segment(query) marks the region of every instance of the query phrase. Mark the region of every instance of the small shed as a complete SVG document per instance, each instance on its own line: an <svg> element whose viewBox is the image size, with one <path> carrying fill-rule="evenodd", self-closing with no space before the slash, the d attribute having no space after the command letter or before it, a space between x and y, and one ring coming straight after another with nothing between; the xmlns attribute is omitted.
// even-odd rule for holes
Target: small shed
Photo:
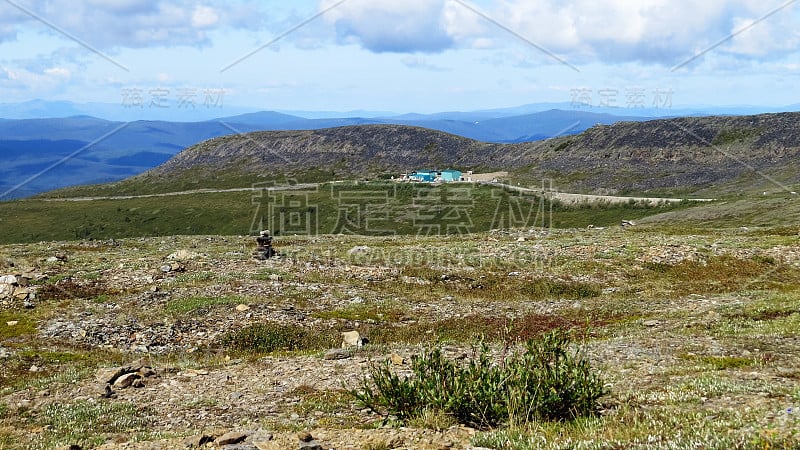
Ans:
<svg viewBox="0 0 800 450"><path fill-rule="evenodd" d="M440 177L441 181L446 182L454 182L461 181L462 176L462 172L456 170L450 169L440 171Z"/></svg>
<svg viewBox="0 0 800 450"><path fill-rule="evenodd" d="M409 174L409 179L414 181L429 182L435 182L437 175L437 171L414 171Z"/></svg>

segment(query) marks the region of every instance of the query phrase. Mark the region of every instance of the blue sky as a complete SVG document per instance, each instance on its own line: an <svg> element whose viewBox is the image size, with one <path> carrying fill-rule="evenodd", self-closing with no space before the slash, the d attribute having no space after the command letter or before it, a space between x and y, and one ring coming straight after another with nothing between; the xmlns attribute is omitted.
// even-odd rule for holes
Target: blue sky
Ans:
<svg viewBox="0 0 800 450"><path fill-rule="evenodd" d="M539 102L584 102L590 105L631 106L756 105L779 106L800 103L800 0L567 0L338 0L262 1L182 0L145 2L134 0L0 0L0 104L38 99L135 104L150 109L156 103L179 111L178 104L200 107L235 105L267 110L371 110L427 112L497 108Z"/></svg>

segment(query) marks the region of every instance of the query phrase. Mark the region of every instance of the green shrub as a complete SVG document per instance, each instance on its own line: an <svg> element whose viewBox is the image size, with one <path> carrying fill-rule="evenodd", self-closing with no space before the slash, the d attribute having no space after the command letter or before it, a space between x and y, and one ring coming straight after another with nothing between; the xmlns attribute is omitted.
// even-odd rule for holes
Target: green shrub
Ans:
<svg viewBox="0 0 800 450"><path fill-rule="evenodd" d="M570 335L566 331L556 330L527 342L524 352L507 357L501 365L494 364L484 344L476 356L463 364L446 359L439 349L428 350L411 360L412 375L406 378L393 372L389 363L372 365L370 369L371 380L365 377L362 381L361 389L350 392L360 403L376 412L395 415L401 421L419 418L430 411L439 411L451 416L461 424L482 429L490 428L509 423L522 423L534 420L566 420L593 414L597 409L599 398L607 393L602 381L585 359L569 349Z"/></svg>
<svg viewBox="0 0 800 450"><path fill-rule="evenodd" d="M569 140L566 141L561 143L557 146L554 149L555 152L557 152L565 149L571 145L573 143Z"/></svg>
<svg viewBox="0 0 800 450"><path fill-rule="evenodd" d="M742 142L748 139L756 137L763 133L764 129L759 127L753 128L739 128L723 129L713 138L712 143L714 145L722 145L731 144L738 141Z"/></svg>
<svg viewBox="0 0 800 450"><path fill-rule="evenodd" d="M476 336L480 336L484 342L525 342L555 329L572 330L579 332L586 332L588 328L597 329L631 316L604 310L590 310L582 309L561 312L560 314L543 314L531 313L512 319L505 317L493 317L482 314L471 314L460 317L453 317L431 322L418 322L411 324L394 324L380 323L370 328L368 334L370 341L377 344L385 344L400 342L413 344L450 342L451 343L465 343L474 342Z"/></svg>
<svg viewBox="0 0 800 450"><path fill-rule="evenodd" d="M248 325L239 330L226 333L218 342L222 346L235 351L250 353L269 353L277 351L320 350L336 346L336 339L338 335L334 333L322 333L317 330L309 330L303 327L295 325L285 325L271 322Z"/></svg>
<svg viewBox="0 0 800 450"><path fill-rule="evenodd" d="M28 315L23 314L12 311L2 311L0 314L0 338L5 339L35 334L37 325L36 320ZM8 325L9 322L18 322L14 325Z"/></svg>
<svg viewBox="0 0 800 450"><path fill-rule="evenodd" d="M751 367L757 364L759 362L752 358L725 356L706 356L698 358L698 360L713 367L716 370L737 369Z"/></svg>
<svg viewBox="0 0 800 450"><path fill-rule="evenodd" d="M242 303L248 303L247 299L236 296L211 297L207 296L193 296L189 297L172 300L165 306L165 310L169 313L176 315L191 313L206 314L210 312L212 308L218 305L236 305Z"/></svg>
<svg viewBox="0 0 800 450"><path fill-rule="evenodd" d="M572 298L579 299L596 297L601 294L600 289L595 285L588 283L576 281L571 281L553 280L541 278L523 284L520 288L520 292L532 299L557 298Z"/></svg>
<svg viewBox="0 0 800 450"><path fill-rule="evenodd" d="M108 438L104 433L122 433L145 432L152 423L152 411L129 403L103 402L95 403L83 400L66 403L54 403L44 406L39 415L39 420L49 428L45 437L49 443L48 447L75 445L93 447L105 442Z"/></svg>

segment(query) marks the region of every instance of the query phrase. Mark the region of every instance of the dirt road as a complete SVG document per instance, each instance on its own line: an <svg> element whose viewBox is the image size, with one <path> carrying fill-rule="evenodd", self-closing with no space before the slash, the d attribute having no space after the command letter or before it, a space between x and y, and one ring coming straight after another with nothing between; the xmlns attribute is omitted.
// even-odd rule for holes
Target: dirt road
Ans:
<svg viewBox="0 0 800 450"><path fill-rule="evenodd" d="M652 197L637 197L580 194L559 192L545 189L535 189L488 181L480 181L476 183L527 193L544 195L551 199L560 201L567 204L574 204L586 202L603 202L612 204L627 203L631 201L646 202L652 205L660 203L677 203L685 200L680 198ZM113 196L72 197L68 198L45 198L44 201L78 202L83 201L106 200L122 200L140 198L163 197L212 193L239 192L265 190L276 191L310 189L318 187L321 183L302 183L298 184L267 187L252 187L221 189L201 189L153 194ZM689 199L698 202L709 202L715 199Z"/></svg>

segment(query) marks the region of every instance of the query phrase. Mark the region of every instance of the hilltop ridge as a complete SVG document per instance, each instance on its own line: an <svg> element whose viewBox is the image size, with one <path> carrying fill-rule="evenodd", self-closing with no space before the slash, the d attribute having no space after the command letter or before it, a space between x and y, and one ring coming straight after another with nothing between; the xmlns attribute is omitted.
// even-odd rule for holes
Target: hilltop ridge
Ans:
<svg viewBox="0 0 800 450"><path fill-rule="evenodd" d="M360 125L318 130L257 132L210 139L186 149L156 168L122 183L118 187L161 183L189 178L199 187L220 187L221 180L257 180L282 175L304 181L312 171L315 177L327 180L346 178L375 178L414 169L451 167L463 170L505 170L511 172L511 179L530 181L546 178L552 179L564 190L591 193L637 193L677 191L689 193L749 182L753 190L763 189L776 190L783 183L798 183L797 158L800 148L800 113L779 113L753 116L662 119L644 122L622 122L612 125L597 125L580 134L520 144L497 144L483 142L424 128L398 125Z"/></svg>

